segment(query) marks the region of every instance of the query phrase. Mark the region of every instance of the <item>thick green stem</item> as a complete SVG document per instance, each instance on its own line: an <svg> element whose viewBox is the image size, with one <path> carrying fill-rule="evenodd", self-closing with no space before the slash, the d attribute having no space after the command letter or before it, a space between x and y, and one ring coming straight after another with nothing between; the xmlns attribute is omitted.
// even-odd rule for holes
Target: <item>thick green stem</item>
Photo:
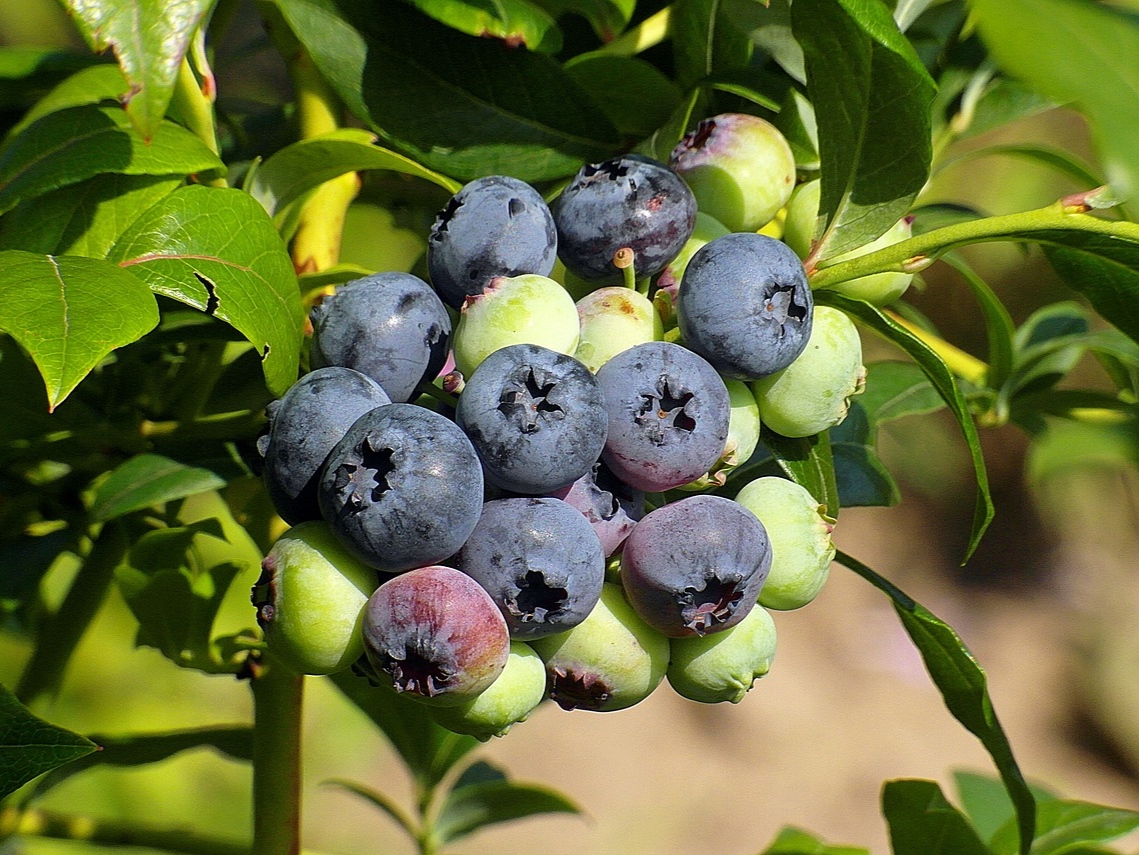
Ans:
<svg viewBox="0 0 1139 855"><path fill-rule="evenodd" d="M184 125L204 142L207 147L216 154L220 152L217 136L215 114L212 100L203 89L192 68L188 57L183 57L171 102L171 108ZM224 177L217 175L206 182L211 186L224 187L228 186Z"/></svg>
<svg viewBox="0 0 1139 855"><path fill-rule="evenodd" d="M259 664L252 682L254 702L253 799L254 852L258 855L298 855L300 850L301 731L302 725L303 677L267 655Z"/></svg>
<svg viewBox="0 0 1139 855"><path fill-rule="evenodd" d="M58 610L43 620L39 628L36 646L16 688L16 695L26 706L33 706L38 700L55 695L63 680L73 652L102 604L112 582L114 569L121 563L129 547L129 541L119 522L109 522L102 527Z"/></svg>
<svg viewBox="0 0 1139 855"><path fill-rule="evenodd" d="M116 848L137 847L187 855L251 855L252 850L246 845L202 834L186 828L159 828L128 822L65 814L46 810L10 808L0 812L0 840L12 835L58 839Z"/></svg>
<svg viewBox="0 0 1139 855"><path fill-rule="evenodd" d="M875 273L894 271L912 272L927 267L943 254L954 248L975 243L1005 240L1023 240L1045 243L1050 242L1048 232L1077 231L1139 243L1139 224L1116 220L1107 220L1088 215L1081 210L1074 212L1058 202L1045 208L1032 211L987 218L946 226L855 258L809 271L813 289L825 288L848 280Z"/></svg>

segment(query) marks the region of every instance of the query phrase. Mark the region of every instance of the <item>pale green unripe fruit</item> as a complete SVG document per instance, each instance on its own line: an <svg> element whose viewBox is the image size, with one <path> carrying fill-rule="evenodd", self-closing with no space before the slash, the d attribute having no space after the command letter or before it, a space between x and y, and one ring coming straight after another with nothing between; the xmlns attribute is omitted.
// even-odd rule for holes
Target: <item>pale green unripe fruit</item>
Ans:
<svg viewBox="0 0 1139 855"><path fill-rule="evenodd" d="M292 527L277 540L262 563L262 575L253 589L252 601L258 610L257 619L264 632L266 643L274 656L299 673L318 675L330 674L347 668L364 653L361 627L363 610L368 598L378 585L377 573L350 555L340 544L324 521L307 521Z"/></svg>
<svg viewBox="0 0 1139 855"><path fill-rule="evenodd" d="M612 711L627 708L646 698L663 680L669 663L669 640L644 622L626 601L619 585L606 582L603 586L600 600L585 621L568 631L534 640L529 643L545 661L550 697L565 709L585 709L597 711Z"/></svg>
<svg viewBox="0 0 1139 855"><path fill-rule="evenodd" d="M823 508L806 488L787 479L778 477L765 477L756 479L743 487L736 497L736 501L753 512L765 526L771 543L772 557L771 569L759 596L759 603L766 608L785 610L797 609L811 602L825 585L836 550L831 538L834 523L823 514Z"/></svg>
<svg viewBox="0 0 1139 855"><path fill-rule="evenodd" d="M468 297L462 309L452 342L456 368L466 377L470 377L476 367L491 353L505 346L522 343L536 344L571 356L577 348L580 330L576 306L568 292L555 280L536 274L524 274L516 277L497 277L491 280L482 294Z"/></svg>
<svg viewBox="0 0 1139 855"><path fill-rule="evenodd" d="M796 188L788 204L783 237L784 242L804 260L809 254L817 222L820 196L820 182L817 178ZM849 280L831 285L828 289L852 298L863 300L877 306L884 306L896 301L907 289L912 281L913 274L898 272L884 272ZM869 243L827 261L828 263L846 261L889 246L911 237L913 229L908 218L903 218L880 236Z"/></svg>
<svg viewBox="0 0 1139 855"><path fill-rule="evenodd" d="M770 614L762 608L755 606L739 624L721 632L670 640L671 659L667 674L670 685L680 696L703 703L740 702L758 679L769 672L776 650L776 627Z"/></svg>
<svg viewBox="0 0 1139 855"><path fill-rule="evenodd" d="M805 349L787 368L752 383L762 422L777 433L790 437L811 436L838 424L845 418L851 397L864 389L866 371L862 363L861 343L855 324L842 312L831 307L815 305L812 330Z"/></svg>
<svg viewBox="0 0 1139 855"><path fill-rule="evenodd" d="M615 355L638 344L663 339L663 327L660 316L649 299L634 289L618 286L607 286L594 291L581 298L576 304L580 326L580 336L575 356L593 372Z"/></svg>
<svg viewBox="0 0 1139 855"><path fill-rule="evenodd" d="M758 404L750 386L743 381L725 378L724 382L729 394L730 412L728 437L721 457L709 472L692 482L677 489L686 490L702 490L710 487L721 486L725 483L728 475L736 466L749 460L758 445L761 425Z"/></svg>
<svg viewBox="0 0 1139 855"><path fill-rule="evenodd" d="M793 153L784 135L767 120L747 114L726 113L703 120L673 150L669 164L690 185L700 210L715 218L733 232L754 231L766 225L787 202L794 186L796 167Z"/></svg>
<svg viewBox="0 0 1139 855"><path fill-rule="evenodd" d="M434 720L452 732L472 735L484 742L495 736L503 736L515 724L524 721L546 696L546 675L544 662L529 645L520 641L512 641L505 669L488 688L476 697L457 706L431 708Z"/></svg>
<svg viewBox="0 0 1139 855"><path fill-rule="evenodd" d="M678 254L665 268L658 277L657 283L659 287L676 289L681 281L685 270L693 255L706 244L717 238L731 233L729 229L713 217L703 211L697 211L694 231Z"/></svg>

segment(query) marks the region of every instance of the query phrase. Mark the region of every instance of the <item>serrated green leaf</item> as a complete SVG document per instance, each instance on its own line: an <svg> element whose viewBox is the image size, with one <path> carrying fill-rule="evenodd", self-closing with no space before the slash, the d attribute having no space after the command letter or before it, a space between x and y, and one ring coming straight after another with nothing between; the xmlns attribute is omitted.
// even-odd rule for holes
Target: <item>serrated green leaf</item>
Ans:
<svg viewBox="0 0 1139 855"><path fill-rule="evenodd" d="M1058 0L971 0L970 5L979 33L999 66L1011 75L1022 80L1057 102L1071 103L1086 115L1107 169L1109 182L1123 199L1133 197L1139 190L1139 140L1133 131L1139 121L1139 68L1131 59L1139 53L1139 20L1104 4Z"/></svg>
<svg viewBox="0 0 1139 855"><path fill-rule="evenodd" d="M258 350L269 391L281 396L297 378L304 315L296 275L286 249L264 209L248 195L238 189L222 189L193 185L180 188L141 215L113 246L108 258L145 281L152 290L204 311L236 327Z"/></svg>
<svg viewBox="0 0 1139 855"><path fill-rule="evenodd" d="M49 723L35 716L19 702L11 691L0 684L0 798L5 797L39 775L96 751L97 745L84 737Z"/></svg>
<svg viewBox="0 0 1139 855"><path fill-rule="evenodd" d="M427 167L464 181L487 174L507 174L529 182L570 176L585 162L605 159L619 149L619 136L603 113L553 58L459 33L432 20L396 0L306 0L274 0L291 27L346 106L390 144Z"/></svg>
<svg viewBox="0 0 1139 855"><path fill-rule="evenodd" d="M370 685L367 680L348 671L343 671L328 677L341 692L367 715L387 737L408 767L421 792L430 792L455 765L480 744L474 737L452 733L437 724L424 713L422 704L405 697L390 689Z"/></svg>
<svg viewBox="0 0 1139 855"><path fill-rule="evenodd" d="M912 780L887 781L882 792L883 811L888 823L893 855L992 855L964 815L946 800L938 784L932 781Z"/></svg>
<svg viewBox="0 0 1139 855"><path fill-rule="evenodd" d="M43 116L65 109L108 101L117 103L127 89L126 81L117 65L101 63L79 70L62 81L35 103L7 133L7 139L13 138L25 128Z"/></svg>
<svg viewBox="0 0 1139 855"><path fill-rule="evenodd" d="M373 169L391 170L429 180L453 194L460 189L460 183L424 167L404 156L375 145L376 135L359 129L342 129L303 140L281 149L259 165L247 190L278 222L290 205L321 184L345 173Z"/></svg>
<svg viewBox="0 0 1139 855"><path fill-rule="evenodd" d="M841 507L828 435L823 433L803 438L788 438L775 433L764 426L761 430L761 442L772 454L780 467L789 478L807 489L820 504L825 506L825 514L836 519Z"/></svg>
<svg viewBox="0 0 1139 855"><path fill-rule="evenodd" d="M132 122L143 137L150 139L157 133L171 99L181 63L196 30L212 6L215 0L63 0L89 44L97 53L112 47L131 89L127 106Z"/></svg>
<svg viewBox="0 0 1139 855"><path fill-rule="evenodd" d="M832 257L861 246L881 235L904 215L928 178L931 159L930 108L936 87L908 41L900 33L886 6L878 0L796 0L791 9L792 28L805 54L808 94L816 113L820 141L821 177L820 215L828 222L815 251L818 258Z"/></svg>
<svg viewBox="0 0 1139 855"><path fill-rule="evenodd" d="M675 0L671 7L670 29L672 38L676 82L681 88L687 90L701 80L728 70L747 66L753 50L751 38L734 21L729 11L727 0Z"/></svg>
<svg viewBox="0 0 1139 855"><path fill-rule="evenodd" d="M39 119L10 141L0 154L0 214L10 211L19 202L104 173L116 172L128 175L186 175L224 167L220 159L190 132L170 122L160 124L151 140L146 142L131 126L124 112L116 107L87 105L56 111Z"/></svg>
<svg viewBox="0 0 1139 855"><path fill-rule="evenodd" d="M879 574L844 552L838 551L835 560L864 578L889 597L907 633L915 645L948 710L962 725L979 739L992 758L1016 810L1016 828L1020 830L1020 855L1027 855L1032 841L1036 806L1034 798L1016 762L1011 746L994 710L987 686L987 676L956 631ZM930 855L921 849L912 851L917 855ZM956 851L946 855L960 855Z"/></svg>
<svg viewBox="0 0 1139 855"><path fill-rule="evenodd" d="M816 291L816 301L820 304L830 305L842 310L902 349L919 365L955 416L964 436L973 464L978 489L972 528L964 558L965 562L973 552L991 521L994 513L985 464L976 427L966 401L954 377L938 354L907 329L867 303L846 298L832 292Z"/></svg>
<svg viewBox="0 0 1139 855"><path fill-rule="evenodd" d="M891 361L880 361L867 364L867 378L865 391L851 404L856 404L865 411L871 424L877 426L905 416L932 413L944 407L945 403L922 369L913 362Z"/></svg>
<svg viewBox="0 0 1139 855"><path fill-rule="evenodd" d="M130 176L119 173L110 173L21 202L8 216L0 218L0 249L22 249L31 252L104 258L120 235L139 215L184 183L180 176Z"/></svg>
<svg viewBox="0 0 1139 855"><path fill-rule="evenodd" d="M581 813L580 808L563 795L547 787L512 782L500 774L499 778L483 775L458 782L446 795L432 828L432 837L443 846L489 825L520 819L542 813Z"/></svg>
<svg viewBox="0 0 1139 855"><path fill-rule="evenodd" d="M642 139L667 122L681 101L680 92L674 84L650 63L636 57L611 56L599 54L586 54L567 62L565 67L570 76L594 101L605 114L619 133L631 139ZM621 81L616 87L613 81Z"/></svg>
<svg viewBox="0 0 1139 855"><path fill-rule="evenodd" d="M137 340L157 325L159 317L157 305L145 283L128 272L100 260L77 257L57 257L12 250L0 252L0 329L10 334L31 356L46 381L49 411L59 405L103 358L119 347Z"/></svg>
<svg viewBox="0 0 1139 855"><path fill-rule="evenodd" d="M827 844L808 832L792 827L784 827L768 847L760 855L870 855L869 850L861 847L835 846Z"/></svg>
<svg viewBox="0 0 1139 855"><path fill-rule="evenodd" d="M114 469L95 491L91 509L94 520L105 521L133 512L199 493L224 487L226 482L210 470L186 465L161 455L146 453L134 456Z"/></svg>
<svg viewBox="0 0 1139 855"><path fill-rule="evenodd" d="M1081 801L1057 799L1038 804L1036 815L1035 835L1031 855L1059 855L1070 852L1072 847L1110 842L1139 828L1139 812ZM1016 827L1006 822L992 837L992 850L997 855L1016 855Z"/></svg>
<svg viewBox="0 0 1139 855"><path fill-rule="evenodd" d="M513 47L521 46L543 53L557 53L562 47L561 34L553 18L541 7L526 0L496 0L492 3L475 0L409 0L414 6L437 21L468 35L500 39Z"/></svg>

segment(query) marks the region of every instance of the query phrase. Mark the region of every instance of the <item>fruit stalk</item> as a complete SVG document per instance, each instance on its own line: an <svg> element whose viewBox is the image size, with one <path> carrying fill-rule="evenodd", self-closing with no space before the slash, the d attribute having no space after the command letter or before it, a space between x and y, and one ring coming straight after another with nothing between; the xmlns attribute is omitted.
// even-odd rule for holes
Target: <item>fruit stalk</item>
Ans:
<svg viewBox="0 0 1139 855"><path fill-rule="evenodd" d="M253 851L261 855L300 855L300 790L303 677L269 656L258 661L251 683L254 702L253 789Z"/></svg>

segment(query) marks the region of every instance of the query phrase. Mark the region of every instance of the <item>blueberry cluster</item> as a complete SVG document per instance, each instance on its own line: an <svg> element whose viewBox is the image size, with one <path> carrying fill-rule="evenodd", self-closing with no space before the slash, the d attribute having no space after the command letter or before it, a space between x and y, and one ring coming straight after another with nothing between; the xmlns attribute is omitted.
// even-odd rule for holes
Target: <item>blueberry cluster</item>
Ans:
<svg viewBox="0 0 1139 855"><path fill-rule="evenodd" d="M737 701L770 666L776 643L770 609L799 609L819 593L834 554L831 519L805 489L783 478L755 478L730 499L710 492L756 451L761 421L785 436L809 436L840 422L864 375L857 333L843 313L817 308L796 249L773 235L768 222L786 207L795 184L795 166L783 137L762 119L732 114L705 120L678 145L669 165L632 154L584 167L549 205L530 185L499 175L470 182L440 211L428 238L427 281L407 273L380 273L342 285L312 312L311 370L268 410L268 427L259 444L267 493L290 528L271 549L252 597L270 652L301 673L327 674L353 665L379 687L423 700L426 711L447 728L483 737L503 733L547 698L568 709L616 710L641 701L665 679L683 696L702 702Z"/></svg>

